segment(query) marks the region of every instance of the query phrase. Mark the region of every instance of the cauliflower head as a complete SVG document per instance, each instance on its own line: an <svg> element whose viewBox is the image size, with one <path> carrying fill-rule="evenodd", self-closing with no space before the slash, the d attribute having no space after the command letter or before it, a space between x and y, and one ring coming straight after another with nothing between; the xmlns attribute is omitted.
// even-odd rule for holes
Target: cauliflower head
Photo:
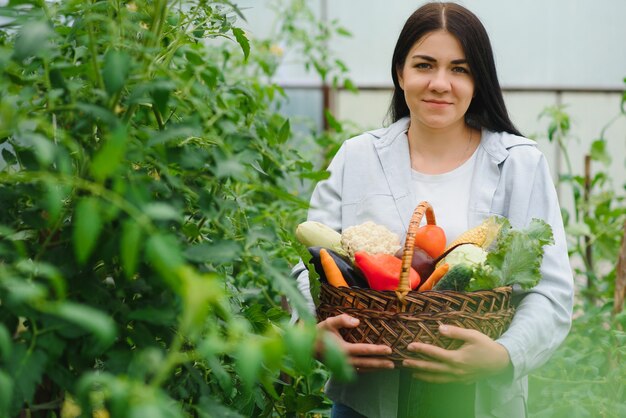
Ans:
<svg viewBox="0 0 626 418"><path fill-rule="evenodd" d="M384 253L394 255L400 248L400 238L386 227L367 220L367 222L347 228L341 233L341 245L353 262L354 260L354 253L358 251L362 251L374 254Z"/></svg>
<svg viewBox="0 0 626 418"><path fill-rule="evenodd" d="M453 250L445 257L444 262L449 264L450 268L458 264L464 264L473 267L484 263L487 257L488 252L478 245L470 244L464 244L457 247Z"/></svg>

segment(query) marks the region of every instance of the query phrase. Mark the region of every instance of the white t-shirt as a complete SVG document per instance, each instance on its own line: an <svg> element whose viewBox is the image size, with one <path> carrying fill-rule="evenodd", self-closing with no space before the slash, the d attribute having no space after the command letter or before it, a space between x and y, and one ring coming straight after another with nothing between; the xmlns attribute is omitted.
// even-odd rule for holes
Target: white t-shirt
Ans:
<svg viewBox="0 0 626 418"><path fill-rule="evenodd" d="M475 151L470 158L454 170L441 174L431 175L412 170L412 182L418 202L427 201L431 204L435 215L436 223L445 231L448 244L455 240L459 235L468 229L468 211L470 190L477 152ZM421 224L426 223L425 216Z"/></svg>

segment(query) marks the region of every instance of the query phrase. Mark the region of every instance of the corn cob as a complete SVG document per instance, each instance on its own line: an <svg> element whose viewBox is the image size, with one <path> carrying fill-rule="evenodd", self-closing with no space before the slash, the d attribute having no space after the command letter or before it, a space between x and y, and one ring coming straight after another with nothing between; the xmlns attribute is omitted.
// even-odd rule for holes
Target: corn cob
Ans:
<svg viewBox="0 0 626 418"><path fill-rule="evenodd" d="M464 232L447 247L446 250L456 245L463 243L470 243L481 247L486 250L496 238L504 222L495 216L491 216L483 221L481 224Z"/></svg>

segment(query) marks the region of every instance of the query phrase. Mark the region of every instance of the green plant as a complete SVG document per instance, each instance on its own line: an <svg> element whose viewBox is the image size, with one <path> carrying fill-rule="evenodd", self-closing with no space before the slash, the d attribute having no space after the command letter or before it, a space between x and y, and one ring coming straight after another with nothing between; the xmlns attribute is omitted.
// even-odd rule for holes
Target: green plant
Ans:
<svg viewBox="0 0 626 418"><path fill-rule="evenodd" d="M549 118L548 139L557 143L566 163L566 171L558 177L561 185L570 192L574 203L573 213L563 210L567 234L570 245L570 254L578 284L574 318L570 334L548 364L530 376L530 417L620 417L626 415L626 369L624 361L626 336L623 329L626 325L626 313L615 308L613 299L617 274L617 264L626 218L625 196L616 191L607 170L612 160L606 150L607 139L605 135L607 128L619 118L626 116L626 90L623 95L620 112L607 123L585 157L586 173L580 174L574 173L567 145L570 135L570 118L563 107L552 107L545 110L541 117ZM595 162L596 170L591 173L591 162Z"/></svg>
<svg viewBox="0 0 626 418"><path fill-rule="evenodd" d="M536 418L593 417L616 418L626 415L626 387L625 383L626 369L624 365L626 336L623 330L626 325L626 311L611 318L611 303L601 307L588 307L584 314L574 320L572 329L564 344L546 366L531 375L529 384L530 416Z"/></svg>
<svg viewBox="0 0 626 418"><path fill-rule="evenodd" d="M290 52L290 58L299 60L307 71L314 70L324 85L328 84L335 88L342 87L356 92L356 88L349 77L349 70L345 63L334 55L330 45L336 36L350 36L350 32L342 26L336 18L327 22L325 16L317 16L305 0L293 0L286 3L282 0L275 0L269 4L282 18L276 22L272 39L276 44L285 46Z"/></svg>
<svg viewBox="0 0 626 418"><path fill-rule="evenodd" d="M315 331L313 319L304 315L302 326L290 326L280 299L285 296L304 313L305 303L287 272L298 256L292 230L303 218L307 204L299 196L302 185L323 176L291 146L291 123L278 112L284 92L270 81L279 59L264 41L250 40L236 22L244 15L231 1L72 1L10 1L1 13L9 19L0 30L0 142L4 164L0 169L0 416L13 416L23 412L45 416L91 416L95 411L117 417L258 416L303 414L326 404L321 389L328 373L312 360ZM328 349L330 366L340 375L349 374L339 352Z"/></svg>
<svg viewBox="0 0 626 418"><path fill-rule="evenodd" d="M563 216L570 245L570 256L576 264L575 273L586 281L586 288L581 291L581 295L591 302L596 299L608 298L612 297L611 277L615 277L615 265L622 233L622 226L626 217L626 197L617 192L607 169L611 163L611 158L606 148L607 140L606 131L616 120L625 116L624 107L625 97L622 101L621 109L602 129L598 138L591 142L589 151L584 157L585 174L574 172L568 148L568 141L572 138L570 134L570 118L564 106L556 106L545 109L540 117L550 120L546 139L556 143L565 162L565 171L559 174L559 182L571 195L574 206L572 212L563 209ZM591 165L592 161L597 169L592 174Z"/></svg>

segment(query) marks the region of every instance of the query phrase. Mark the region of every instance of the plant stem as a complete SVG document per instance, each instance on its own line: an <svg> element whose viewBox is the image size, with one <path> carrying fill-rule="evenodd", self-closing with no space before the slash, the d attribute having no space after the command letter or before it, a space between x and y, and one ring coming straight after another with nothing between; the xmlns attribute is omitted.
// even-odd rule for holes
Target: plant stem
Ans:
<svg viewBox="0 0 626 418"><path fill-rule="evenodd" d="M621 118L626 116L626 113L624 113L620 112L611 119L602 129L600 135L600 139L604 140L606 132L615 122Z"/></svg>
<svg viewBox="0 0 626 418"><path fill-rule="evenodd" d="M162 33L163 27L163 23L165 19L167 12L167 0L157 0L155 6L155 15L153 16L152 27L153 39L152 37L153 46L157 46L160 40Z"/></svg>
<svg viewBox="0 0 626 418"><path fill-rule="evenodd" d="M160 131L164 130L164 123L162 117L160 113L153 104L152 108L153 114L154 114Z"/></svg>
<svg viewBox="0 0 626 418"><path fill-rule="evenodd" d="M43 80L44 78L44 83L46 87L48 94L50 94L52 90L52 86L50 80L50 72L48 60L49 59L43 58L44 75ZM54 100L48 100L47 103L48 103L48 107L51 112L54 112L55 108L55 105Z"/></svg>
<svg viewBox="0 0 626 418"><path fill-rule="evenodd" d="M157 0L155 6L155 12L152 20L152 24L150 32L152 33L152 38L147 37L146 42L146 46L150 47L154 47L158 46L160 39L162 35L163 25L167 12L167 0ZM153 57L144 53L143 56L144 61L142 73L146 79L152 79L152 75L150 71L151 62ZM131 104L126 112L124 116L124 122L129 123L137 108L137 104Z"/></svg>
<svg viewBox="0 0 626 418"><path fill-rule="evenodd" d="M63 223L64 217L64 213L60 213L55 224L46 238L44 242L40 247L34 259L35 262L38 262L47 249L52 239L56 234L60 228ZM72 191L71 196L74 196L74 191Z"/></svg>
<svg viewBox="0 0 626 418"><path fill-rule="evenodd" d="M626 220L623 225L623 231L622 240L618 257L616 272L614 296L614 301L612 315L613 317L623 310L624 300L626 296Z"/></svg>
<svg viewBox="0 0 626 418"><path fill-rule="evenodd" d="M193 13L189 19L187 25L184 30L180 31L176 39L170 44L162 55L161 58L166 68L169 68L170 63L176 52L181 45L185 44L185 40L186 34L190 32L190 28L194 20L198 16L199 7L194 7Z"/></svg>
<svg viewBox="0 0 626 418"><path fill-rule="evenodd" d="M90 58L93 70L97 85L100 89L104 90L104 83L100 71L97 60L98 56L96 44L94 36L93 27L93 23L88 21L87 27L89 42Z"/></svg>
<svg viewBox="0 0 626 418"><path fill-rule="evenodd" d="M159 387L165 382L169 375L171 371L175 366L181 362L181 354L180 349L183 343L183 338L180 333L176 333L173 341L170 347L170 351L165 359L164 363L159 369L157 373L152 380L150 384L153 387ZM187 359L185 356L185 360Z"/></svg>

